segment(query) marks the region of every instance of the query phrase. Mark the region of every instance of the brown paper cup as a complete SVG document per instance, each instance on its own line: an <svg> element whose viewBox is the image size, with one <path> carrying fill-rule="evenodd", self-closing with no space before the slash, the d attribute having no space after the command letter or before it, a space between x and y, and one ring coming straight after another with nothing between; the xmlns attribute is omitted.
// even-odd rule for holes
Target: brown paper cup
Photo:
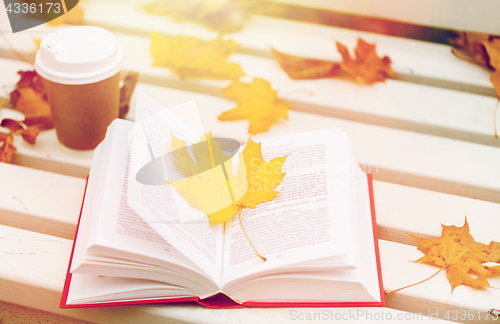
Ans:
<svg viewBox="0 0 500 324"><path fill-rule="evenodd" d="M115 118L118 118L119 106L119 93L120 71L113 76L104 80L94 83L79 85L70 85L57 83L44 79L44 82L58 140L64 145L69 148L77 150L88 150L93 149L104 139L107 128Z"/></svg>
<svg viewBox="0 0 500 324"><path fill-rule="evenodd" d="M124 60L123 50L112 33L102 28L90 26L76 26L63 29L45 36L41 43L35 59L35 70L43 78L58 140L66 147L75 150L92 150L104 139L107 128L114 119L118 117L119 111L119 91L120 73Z"/></svg>

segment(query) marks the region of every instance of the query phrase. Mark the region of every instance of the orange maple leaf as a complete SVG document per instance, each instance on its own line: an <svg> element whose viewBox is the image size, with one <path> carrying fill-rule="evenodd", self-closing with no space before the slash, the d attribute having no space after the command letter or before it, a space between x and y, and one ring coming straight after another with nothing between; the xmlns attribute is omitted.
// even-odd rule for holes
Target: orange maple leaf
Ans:
<svg viewBox="0 0 500 324"><path fill-rule="evenodd" d="M323 60L319 60L300 57L284 53L272 48L272 52L274 56L279 63L281 67L287 74L291 78L296 80L303 79L313 79L334 77L345 76L349 75L343 71L339 62L335 62Z"/></svg>
<svg viewBox="0 0 500 324"><path fill-rule="evenodd" d="M420 238L413 235L409 234L418 244L418 250L422 251L425 255L416 261L423 262L435 265L441 268L436 274L424 280L428 280L441 271L445 270L453 292L457 286L464 284L476 288L490 287L486 277L495 274L500 273L500 266L489 267L483 265L483 263L492 262L496 263L500 262L500 243L492 241L488 245L477 243L469 232L469 227L466 218L463 227L449 226L442 225L442 234L440 238L436 240L425 238ZM476 279L471 274L477 275ZM405 288L404 287L393 291L396 291Z"/></svg>
<svg viewBox="0 0 500 324"><path fill-rule="evenodd" d="M236 100L238 105L230 111L224 112L218 116L219 121L249 120L249 124L248 133L255 134L268 131L271 125L275 123L281 118L288 119L288 114L289 106L284 103L278 98L277 93L271 86L269 82L263 79L255 78L250 84L239 81L235 81L227 87L220 90L227 98Z"/></svg>
<svg viewBox="0 0 500 324"><path fill-rule="evenodd" d="M372 83L377 82L384 82L387 77L394 78L395 74L391 67L391 60L387 55L380 59L376 53L374 44L369 44L359 37L355 53L355 57L351 58L348 50L343 44L336 42L337 48L343 59L343 62L338 62L298 57L271 49L274 56L279 63L281 67L288 75L291 79L312 79L336 77L351 78L358 82Z"/></svg>
<svg viewBox="0 0 500 324"><path fill-rule="evenodd" d="M367 83L384 82L387 77L394 78L395 74L391 67L391 60L387 55L382 58L379 58L375 50L375 44L370 44L358 37L358 42L354 52L356 57L352 59L347 49L343 44L336 42L337 49L343 58L343 62L341 64L342 69L348 73L358 81L363 81Z"/></svg>

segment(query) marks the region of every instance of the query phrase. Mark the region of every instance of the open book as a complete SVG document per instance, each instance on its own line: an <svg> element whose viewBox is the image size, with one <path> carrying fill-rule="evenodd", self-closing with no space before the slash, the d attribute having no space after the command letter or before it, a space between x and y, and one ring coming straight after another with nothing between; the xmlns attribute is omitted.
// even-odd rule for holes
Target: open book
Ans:
<svg viewBox="0 0 500 324"><path fill-rule="evenodd" d="M191 136L194 142L199 136L195 129L177 119L172 109L165 112L160 135L145 116L136 116L136 123L117 119L110 125L105 139L95 150L60 307L85 307L89 306L193 301L212 307L342 306L383 306L384 302L377 239L371 176L362 172L352 156L351 144L346 134L335 128L262 139L262 152L266 161L289 154L283 167L285 175L276 198L253 209L244 209L241 216L246 232L259 252L268 259L264 262L254 252L241 229L237 214L225 224L211 225L207 216L191 206L173 186L166 184L142 184L137 181L137 163L141 164L131 146L134 141L132 128L140 123L148 130L150 161L163 148L154 141L160 136ZM182 111L194 105L188 102ZM141 95L142 100L151 100Z"/></svg>

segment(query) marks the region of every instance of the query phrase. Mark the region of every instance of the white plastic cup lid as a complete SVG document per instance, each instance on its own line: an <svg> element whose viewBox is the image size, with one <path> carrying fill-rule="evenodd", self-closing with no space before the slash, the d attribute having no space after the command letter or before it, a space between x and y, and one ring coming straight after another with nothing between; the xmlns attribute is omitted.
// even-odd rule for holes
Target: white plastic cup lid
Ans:
<svg viewBox="0 0 500 324"><path fill-rule="evenodd" d="M72 85L77 85L95 83L106 79L114 75L120 71L122 67L124 59L123 50L112 33L104 29L90 26L78 26L76 27L70 27L48 35L42 40L39 51L37 52L35 62L35 69L37 73L45 79L58 83Z"/></svg>

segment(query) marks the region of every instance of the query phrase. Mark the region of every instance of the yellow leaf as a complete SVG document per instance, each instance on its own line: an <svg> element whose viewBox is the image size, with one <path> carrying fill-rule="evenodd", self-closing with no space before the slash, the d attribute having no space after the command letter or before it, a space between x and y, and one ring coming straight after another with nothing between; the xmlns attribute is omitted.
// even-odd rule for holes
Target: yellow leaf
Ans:
<svg viewBox="0 0 500 324"><path fill-rule="evenodd" d="M244 233L255 252L263 261L267 259L258 253L245 232L241 219L241 210L246 207L255 209L258 204L273 200L279 192L274 189L280 184L285 174L281 172L286 156L273 159L268 162L264 161L261 151L261 144L253 142L251 137L245 149L239 155L237 175L232 175L232 159L227 160L222 150L222 146L217 144L216 140L211 139L211 133L206 138L202 138L199 143L192 146L196 160L196 164L188 151L184 141L179 140L172 135L172 145L175 157L178 162L178 168L187 178L170 182L188 201L190 205L203 212L209 217L212 224L225 222L230 219L238 212L240 224Z"/></svg>
<svg viewBox="0 0 500 324"><path fill-rule="evenodd" d="M240 160L238 172L242 172L242 166L246 167L246 179L240 177L230 182L237 184L242 187L241 181L246 180L247 184L247 190L243 197L236 202L220 211L209 216L212 223L221 223L226 221L233 217L239 209L246 208L255 208L258 204L267 202L273 200L279 192L274 189L279 186L285 174L281 172L283 166L287 156L275 158L268 162L264 161L261 151L261 143L255 143L250 137L247 145L240 156Z"/></svg>
<svg viewBox="0 0 500 324"><path fill-rule="evenodd" d="M273 90L269 82L259 78L255 78L251 84L238 81L234 81L231 85L221 90L227 98L236 100L238 104L234 109L223 113L217 118L221 121L228 121L241 120L245 119L250 121L248 132L251 134L255 134L268 131L271 125L277 122L280 117L287 119L289 106L280 101L277 95L277 91Z"/></svg>
<svg viewBox="0 0 500 324"><path fill-rule="evenodd" d="M154 59L153 65L163 67L169 68L183 79L188 78L204 78L228 80L235 80L240 78L244 74L239 64L226 62L238 47L237 43L231 40L225 41L220 37L208 42L204 42L195 37L183 36L167 36L154 32L151 35L151 52Z"/></svg>
<svg viewBox="0 0 500 324"><path fill-rule="evenodd" d="M57 26L65 24L77 25L81 25L83 24L84 16L84 9L81 8L79 4L66 13L62 15L57 18L47 22L48 25L53 26Z"/></svg>
<svg viewBox="0 0 500 324"><path fill-rule="evenodd" d="M235 204L235 201L243 196L247 190L246 179L246 173L244 167L244 163L240 163L237 175L233 177L232 170L232 158L223 152L221 143L209 134L205 137L201 137L200 142L190 146L193 150L196 163L191 156L184 141L178 139L172 135L172 148L174 152L175 159L178 163L177 168L183 175L184 179L168 182L173 186L187 199L191 206L205 213L212 219L211 215Z"/></svg>
<svg viewBox="0 0 500 324"><path fill-rule="evenodd" d="M35 49L33 53L33 55L37 55L36 54L40 48L41 43L42 39L36 38L33 39L33 40L35 44Z"/></svg>
<svg viewBox="0 0 500 324"><path fill-rule="evenodd" d="M196 162L196 164L188 151L185 142L176 138L172 134L172 145L175 157L179 164L179 169L186 178L170 182L189 202L192 206L205 213L210 219L212 223L222 223L233 217L240 208L255 208L259 204L273 200L279 192L274 189L281 183L285 173L280 172L287 156L273 159L267 163L263 158L261 152L261 143L256 143L250 138L245 149L240 153L237 174L233 176L232 167L232 161L222 150L220 143L212 139L210 133L206 139L202 138L198 144L192 145Z"/></svg>
<svg viewBox="0 0 500 324"><path fill-rule="evenodd" d="M239 2L228 0L160 0L158 1L144 4L142 7L146 12L156 15L165 15L169 16L174 20L181 22L194 22L200 24L209 29L217 31L221 33L230 33L242 29L249 17L243 6Z"/></svg>
<svg viewBox="0 0 500 324"><path fill-rule="evenodd" d="M281 172L287 156L275 158L268 162L265 161L261 152L261 143L254 143L250 137L246 147L243 152L244 160L247 172L248 189L245 195L239 202L238 206L243 207L254 208L259 204L273 200L280 191L273 190L278 186L279 186L285 174Z"/></svg>
<svg viewBox="0 0 500 324"><path fill-rule="evenodd" d="M490 287L486 277L500 272L500 266L492 267L483 266L483 263L490 262L500 263L500 243L492 241L489 245L477 243L469 232L469 227L466 219L465 224L461 227L441 225L443 228L441 238L434 240L426 238L419 238L409 234L418 244L418 249L426 255L416 261L435 265L445 270L453 291L457 286L464 284L477 288ZM471 273L477 275L477 279L470 275Z"/></svg>

